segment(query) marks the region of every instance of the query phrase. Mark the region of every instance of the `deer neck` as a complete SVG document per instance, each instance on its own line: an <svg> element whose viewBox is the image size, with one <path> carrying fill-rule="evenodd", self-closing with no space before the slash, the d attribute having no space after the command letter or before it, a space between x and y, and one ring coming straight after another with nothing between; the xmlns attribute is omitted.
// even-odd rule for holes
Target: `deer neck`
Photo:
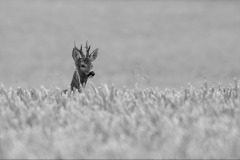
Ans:
<svg viewBox="0 0 240 160"><path fill-rule="evenodd" d="M88 76L84 73L80 72L76 72L78 73L78 78L79 76L81 86L83 86L85 88L88 78Z"/></svg>
<svg viewBox="0 0 240 160"><path fill-rule="evenodd" d="M74 87L75 88L79 90L81 89L81 87L85 88L88 78L88 76L81 72L80 72L76 69L74 73L73 78L71 83L71 87L72 91Z"/></svg>

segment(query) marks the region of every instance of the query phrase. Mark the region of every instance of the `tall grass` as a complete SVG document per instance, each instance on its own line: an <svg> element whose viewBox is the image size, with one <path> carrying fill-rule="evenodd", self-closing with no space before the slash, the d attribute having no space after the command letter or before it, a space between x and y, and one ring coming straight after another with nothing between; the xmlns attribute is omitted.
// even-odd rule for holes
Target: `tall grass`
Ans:
<svg viewBox="0 0 240 160"><path fill-rule="evenodd" d="M82 93L69 92L66 94L61 94L61 89L49 90L43 87L38 89L6 88L2 85L0 89L0 158L240 158L240 82L236 79L233 84L226 87L220 86L209 86L206 82L200 89L196 89L190 84L181 90L167 89L162 91L156 88L140 89L137 85L133 88L117 88L112 85L103 85L96 87L92 84L91 88L83 91Z"/></svg>

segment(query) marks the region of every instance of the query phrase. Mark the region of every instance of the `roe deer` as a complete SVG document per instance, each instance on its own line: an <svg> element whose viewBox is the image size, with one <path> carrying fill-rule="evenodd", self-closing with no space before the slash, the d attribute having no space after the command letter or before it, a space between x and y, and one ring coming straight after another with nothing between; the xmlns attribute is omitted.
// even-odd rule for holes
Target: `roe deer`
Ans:
<svg viewBox="0 0 240 160"><path fill-rule="evenodd" d="M82 44L80 49L78 49L74 42L74 47L72 51L72 56L75 62L75 65L76 69L73 76L72 81L70 85L71 87L71 91L72 91L77 88L78 92L81 92L81 87L85 88L88 78L90 78L94 76L95 74L93 70L92 71L93 67L92 62L97 58L98 52L98 48L96 49L90 54L89 53L91 46L91 44L89 47L86 41L86 54L85 56L82 50ZM67 89L65 90L61 91L64 93L65 93L69 90Z"/></svg>

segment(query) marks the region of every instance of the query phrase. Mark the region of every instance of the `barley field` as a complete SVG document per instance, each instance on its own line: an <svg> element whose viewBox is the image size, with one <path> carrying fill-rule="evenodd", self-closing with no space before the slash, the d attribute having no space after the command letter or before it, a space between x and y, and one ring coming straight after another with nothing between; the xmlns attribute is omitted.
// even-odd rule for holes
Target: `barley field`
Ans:
<svg viewBox="0 0 240 160"><path fill-rule="evenodd" d="M138 158L165 158L197 159L201 158L208 159L216 158L221 159L240 158L240 83L235 78L235 84L227 87L217 86L208 86L207 82L199 89L195 89L191 84L180 90L176 90L166 89L162 91L156 88L139 89L137 84L131 89L125 87L120 89L110 85L103 85L96 87L91 83L91 89L84 90L82 93L69 92L63 95L59 89L51 90L44 88L25 90L21 88L5 88L3 85L0 90L0 159L11 158L31 159L40 158L63 158L80 158L84 159L89 158L108 158L113 159Z"/></svg>
<svg viewBox="0 0 240 160"><path fill-rule="evenodd" d="M0 159L80 159L131 159L201 159L240 159L240 33L240 1L234 0L172 0L168 1L142 0L41 0L0 0ZM74 64L71 53L75 42L79 45L88 41L95 48L99 48L98 58L93 62L95 75L88 83L86 88L82 93L70 92L62 95L61 90L68 88L74 72Z"/></svg>

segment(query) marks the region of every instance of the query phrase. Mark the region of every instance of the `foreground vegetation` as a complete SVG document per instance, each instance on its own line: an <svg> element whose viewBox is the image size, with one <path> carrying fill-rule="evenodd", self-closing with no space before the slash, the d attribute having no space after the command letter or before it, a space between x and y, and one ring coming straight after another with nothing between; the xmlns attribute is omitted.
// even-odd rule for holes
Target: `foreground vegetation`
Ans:
<svg viewBox="0 0 240 160"><path fill-rule="evenodd" d="M39 89L24 89L20 88L14 89L10 88L6 89L3 85L0 89L0 158L116 158L240 158L240 83L235 79L235 84L227 87L217 86L211 87L206 83L199 89L195 89L190 84L181 90L168 89L161 91L156 88L139 89L137 85L133 88L124 88L120 89L109 85L104 85L97 87L93 86L82 93L69 93L62 95L60 89L50 90L43 87Z"/></svg>

